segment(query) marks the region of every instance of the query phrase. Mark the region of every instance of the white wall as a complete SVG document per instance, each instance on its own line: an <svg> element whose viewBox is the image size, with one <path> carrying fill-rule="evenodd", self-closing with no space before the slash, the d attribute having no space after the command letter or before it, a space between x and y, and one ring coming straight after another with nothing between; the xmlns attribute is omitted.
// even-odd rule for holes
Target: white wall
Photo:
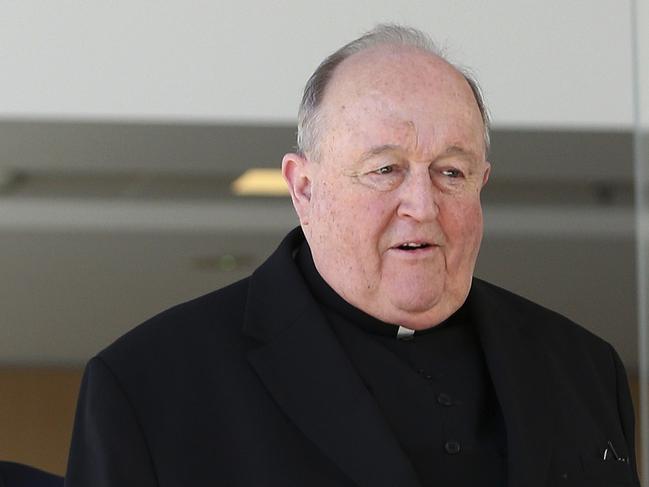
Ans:
<svg viewBox="0 0 649 487"><path fill-rule="evenodd" d="M483 83L497 125L562 126L630 126L632 122L630 32L630 0L488 0L365 1L243 0L238 1L154 0L77 1L1 0L0 5L0 117L35 116L156 119L196 119L250 121L293 121L302 84L318 62L329 52L380 21L406 22L430 32L439 43L449 46L450 56L472 67Z"/></svg>

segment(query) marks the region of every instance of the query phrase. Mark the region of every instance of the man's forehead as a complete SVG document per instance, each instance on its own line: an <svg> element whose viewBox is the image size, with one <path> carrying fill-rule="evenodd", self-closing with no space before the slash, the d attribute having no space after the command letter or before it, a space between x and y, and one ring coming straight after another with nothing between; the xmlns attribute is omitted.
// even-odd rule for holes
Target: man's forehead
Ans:
<svg viewBox="0 0 649 487"><path fill-rule="evenodd" d="M431 53L407 46L382 46L355 54L341 63L334 73L320 108L325 130L322 134L323 148L334 149L341 140L353 141L354 150L389 144L407 148L410 153L423 157L442 151L451 144L472 146L476 150L482 143L483 124L472 91L463 75L445 61Z"/></svg>
<svg viewBox="0 0 649 487"><path fill-rule="evenodd" d="M325 138L326 142L335 144L343 140L352 141L354 149L366 153L386 152L386 149L398 150L403 153L407 153L416 158L424 158L446 151L449 147L461 148L467 152L479 152L482 147L482 121L477 113L472 115L462 110L444 111L442 106L437 113L424 103L419 105L411 100L403 104L393 102L375 103L367 102L367 97L362 100L353 100L338 110L334 110L327 122L330 126L329 137ZM353 148L346 145L347 150Z"/></svg>
<svg viewBox="0 0 649 487"><path fill-rule="evenodd" d="M443 105L453 104L477 109L471 89L462 74L438 56L409 46L382 46L354 54L340 64L334 73L324 95L320 109L323 116L334 125L345 122L354 124L360 119L366 121L370 116L390 117L397 121L409 123L413 126L409 127L403 124L403 129L413 130L415 122L419 125L423 124L422 118L425 114L440 111ZM422 117L418 117L415 112L419 112Z"/></svg>

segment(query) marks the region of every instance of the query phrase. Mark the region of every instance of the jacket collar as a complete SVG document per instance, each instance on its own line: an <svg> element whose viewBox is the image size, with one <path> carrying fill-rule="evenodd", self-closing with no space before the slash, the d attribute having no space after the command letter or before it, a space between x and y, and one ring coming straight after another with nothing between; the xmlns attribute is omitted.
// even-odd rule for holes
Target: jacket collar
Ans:
<svg viewBox="0 0 649 487"><path fill-rule="evenodd" d="M304 238L300 229L296 229L287 236L278 249L252 276L244 319L244 332L262 342L259 347L249 352L248 359L269 392L294 424L360 487L419 487L415 472L383 417L374 400L365 387L326 321L322 311L309 292L293 259L293 252Z"/></svg>

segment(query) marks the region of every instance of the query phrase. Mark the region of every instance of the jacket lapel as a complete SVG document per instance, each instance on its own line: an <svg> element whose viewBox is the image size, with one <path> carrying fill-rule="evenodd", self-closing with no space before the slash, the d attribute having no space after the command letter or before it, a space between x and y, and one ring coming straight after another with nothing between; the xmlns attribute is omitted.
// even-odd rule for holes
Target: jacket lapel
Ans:
<svg viewBox="0 0 649 487"><path fill-rule="evenodd" d="M507 435L508 487L540 487L546 484L552 449L551 438L554 425L554 415L551 402L551 382L541 365L548 362L539 346L525 334L523 326L526 317L516 312L510 303L505 303L502 296L503 291L474 278L471 296L472 314L477 326L490 375L504 416Z"/></svg>
<svg viewBox="0 0 649 487"><path fill-rule="evenodd" d="M302 239L301 232L293 231L285 240L273 256L252 275L244 325L246 333L263 343L249 353L248 358L260 378L279 406L304 434L361 487L419 487L416 474L385 421L374 400L363 384L329 326L319 307L307 289L292 258L292 253Z"/></svg>

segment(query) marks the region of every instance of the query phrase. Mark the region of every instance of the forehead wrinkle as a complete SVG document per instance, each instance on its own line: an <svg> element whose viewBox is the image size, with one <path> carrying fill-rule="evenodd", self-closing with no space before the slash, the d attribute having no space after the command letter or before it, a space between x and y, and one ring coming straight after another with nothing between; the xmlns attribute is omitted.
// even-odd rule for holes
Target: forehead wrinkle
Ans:
<svg viewBox="0 0 649 487"><path fill-rule="evenodd" d="M400 145L394 144L381 144L383 145L374 146L369 149L361 154L360 161L364 161L373 157L379 155L383 154L387 152L392 152L403 151L403 149Z"/></svg>
<svg viewBox="0 0 649 487"><path fill-rule="evenodd" d="M392 132L392 137L396 143L389 143L380 145L375 148L382 148L394 150L397 150L403 153L417 153L419 146L419 133L415 122L411 120L391 122L396 124Z"/></svg>
<svg viewBox="0 0 649 487"><path fill-rule="evenodd" d="M395 152L403 154L407 154L416 150L419 142L418 132L413 121L401 122L394 122L390 121L389 124L395 126L389 130L390 135L386 137L388 141L384 143L371 144L369 139L370 147L358 156L357 160L362 162L372 157L390 152ZM363 135L362 129L360 134ZM376 137L369 137L370 139Z"/></svg>

